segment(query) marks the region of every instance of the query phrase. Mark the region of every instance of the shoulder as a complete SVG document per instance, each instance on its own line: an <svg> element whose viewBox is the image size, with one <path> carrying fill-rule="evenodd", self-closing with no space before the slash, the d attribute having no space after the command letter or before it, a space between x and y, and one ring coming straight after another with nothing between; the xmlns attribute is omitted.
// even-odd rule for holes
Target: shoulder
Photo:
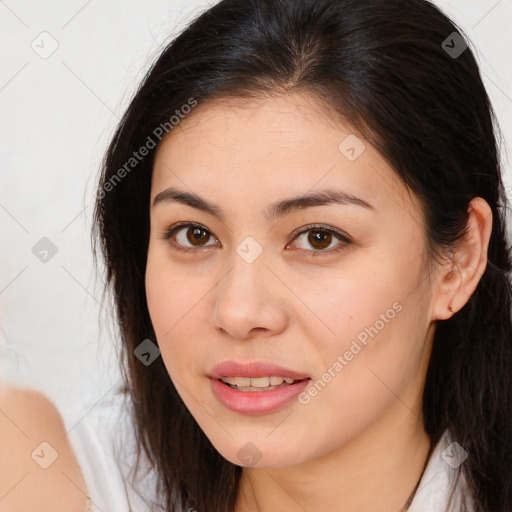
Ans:
<svg viewBox="0 0 512 512"><path fill-rule="evenodd" d="M0 512L30 510L83 512L85 505L85 488L79 466L68 440L62 418L53 402L40 392L32 389L16 387L0 383L0 471L0 496L4 496L0 503Z"/></svg>
<svg viewBox="0 0 512 512"><path fill-rule="evenodd" d="M6 384L0 382L0 404L4 413L9 413L21 421L26 423L29 430L35 428L34 421L41 422L56 427L59 423L62 424L59 412L51 400L42 393L34 389L18 387ZM0 426L6 428L3 422Z"/></svg>

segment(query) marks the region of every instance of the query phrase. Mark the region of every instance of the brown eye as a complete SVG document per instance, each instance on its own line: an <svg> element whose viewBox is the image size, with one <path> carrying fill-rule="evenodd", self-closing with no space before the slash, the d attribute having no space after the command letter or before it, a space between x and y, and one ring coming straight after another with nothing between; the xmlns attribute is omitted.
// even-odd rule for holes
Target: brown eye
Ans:
<svg viewBox="0 0 512 512"><path fill-rule="evenodd" d="M189 242L193 245L200 246L204 243L208 242L210 235L208 231L204 229L197 227L190 227L186 229L186 237Z"/></svg>
<svg viewBox="0 0 512 512"><path fill-rule="evenodd" d="M207 244L211 239L214 243L218 242L206 228L196 224L187 223L171 227L162 233L162 239L168 240L172 240L172 244L176 249L185 251L192 250L196 248L207 247L213 244Z"/></svg>
<svg viewBox="0 0 512 512"><path fill-rule="evenodd" d="M324 249L330 245L332 240L332 234L328 232L321 230L309 230L308 241L312 247L319 249Z"/></svg>
<svg viewBox="0 0 512 512"><path fill-rule="evenodd" d="M341 251L352 243L348 236L332 228L315 225L307 225L300 232L296 234L293 240L293 244L304 253L309 256L330 255Z"/></svg>
<svg viewBox="0 0 512 512"><path fill-rule="evenodd" d="M208 244L210 239L214 240L210 232L206 229L197 225L187 225L176 228L174 231L176 233L174 238L177 244L184 247L184 249L191 248L200 248L213 244Z"/></svg>
<svg viewBox="0 0 512 512"><path fill-rule="evenodd" d="M315 225L304 226L301 232L295 234L293 241L304 239L308 247L299 247L302 252L312 256L317 256L323 254L327 255L335 253L342 250L352 243L348 236L331 228ZM172 244L175 249L183 251L188 251L214 245L221 246L220 242L213 236L209 230L198 224L186 223L173 226L162 233L162 239L168 240L172 240ZM337 240L340 242L331 246Z"/></svg>

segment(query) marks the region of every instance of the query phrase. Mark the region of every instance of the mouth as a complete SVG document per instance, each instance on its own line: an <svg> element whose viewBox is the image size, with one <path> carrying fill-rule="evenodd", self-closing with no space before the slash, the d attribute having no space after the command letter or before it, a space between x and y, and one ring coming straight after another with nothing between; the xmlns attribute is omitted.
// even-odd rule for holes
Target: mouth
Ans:
<svg viewBox="0 0 512 512"><path fill-rule="evenodd" d="M260 414L269 413L277 410L289 403L299 394L303 391L310 381L311 377L303 373L289 369L267 362L260 362L240 363L233 361L226 361L214 367L209 375L213 393L217 400L229 410L244 414Z"/></svg>

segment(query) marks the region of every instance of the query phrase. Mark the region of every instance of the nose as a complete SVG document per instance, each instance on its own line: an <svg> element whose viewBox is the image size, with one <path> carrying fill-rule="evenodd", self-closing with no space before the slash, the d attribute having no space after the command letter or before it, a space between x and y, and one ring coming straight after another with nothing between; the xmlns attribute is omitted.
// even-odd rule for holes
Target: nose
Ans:
<svg viewBox="0 0 512 512"><path fill-rule="evenodd" d="M290 301L289 292L277 276L271 264L262 256L251 263L247 262L237 255L232 259L232 267L217 284L213 322L215 328L221 330L233 338L239 340L251 339L257 332L269 336L282 332L286 327L289 317L288 301Z"/></svg>

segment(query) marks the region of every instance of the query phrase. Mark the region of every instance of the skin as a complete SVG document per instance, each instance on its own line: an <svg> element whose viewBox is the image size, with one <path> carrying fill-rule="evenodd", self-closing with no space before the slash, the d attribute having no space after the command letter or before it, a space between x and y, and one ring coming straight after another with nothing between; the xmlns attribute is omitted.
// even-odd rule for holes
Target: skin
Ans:
<svg viewBox="0 0 512 512"><path fill-rule="evenodd" d="M86 489L82 474L71 447L65 436L65 428L61 417L55 406L47 397L35 390L14 387L0 383L0 461L0 512L50 511L55 512L84 512L86 504L85 494ZM54 462L45 468L35 462L32 453L41 460L50 458L54 452L44 446L36 450L42 442L49 443L58 455Z"/></svg>
<svg viewBox="0 0 512 512"><path fill-rule="evenodd" d="M224 220L179 202L161 202L150 208L151 229L146 277L148 307L165 366L182 399L216 449L232 463L243 465L236 453L250 441L262 457L243 472L236 512L304 511L398 511L406 502L421 474L430 445L421 416L421 397L436 321L453 315L447 308L451 300L455 312L467 302L485 268L492 216L486 201L477 197L471 202L468 237L455 252L438 263L427 256L420 203L368 141L359 136L366 148L356 160L350 162L337 148L347 135L356 133L349 124L330 119L312 98L291 94L269 98L220 100L199 105L163 140L157 151L152 178L151 201L170 185L197 194L219 206L225 213ZM320 379L366 327L373 326L397 301L402 308L332 380L305 405L294 400L273 413L250 415L230 411L213 396L208 375L214 365L225 360L249 361L266 360ZM373 210L350 204L329 204L293 211L278 221L269 221L262 213L273 202L329 187L339 188L373 205ZM342 243L334 234L326 249L307 238L312 231L293 237L294 229L317 223L343 231L351 241L338 253L332 251ZM166 241L161 234L170 226L182 221L198 223L208 231L196 245L187 240L187 226ZM250 265L236 253L237 246L249 235L262 247L263 253ZM192 252L181 252L176 247L190 247Z"/></svg>

